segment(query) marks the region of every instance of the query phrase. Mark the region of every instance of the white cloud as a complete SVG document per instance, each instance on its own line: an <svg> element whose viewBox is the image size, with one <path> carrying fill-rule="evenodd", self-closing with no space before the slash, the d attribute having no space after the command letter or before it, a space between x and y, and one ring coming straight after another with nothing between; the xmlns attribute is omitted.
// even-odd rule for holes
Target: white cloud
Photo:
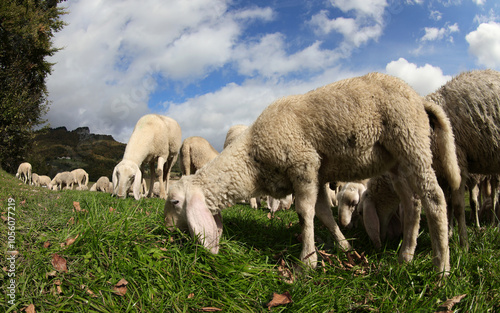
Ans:
<svg viewBox="0 0 500 313"><path fill-rule="evenodd" d="M422 96L426 95L434 91L451 79L452 76L444 75L441 69L428 64L426 64L422 67L417 67L417 64L409 63L405 58L401 58L396 61L393 61L387 64L386 71L389 74L400 78L407 82L411 86Z"/></svg>
<svg viewBox="0 0 500 313"><path fill-rule="evenodd" d="M331 5L335 8L339 9L346 14L352 15L354 17L339 17L331 19L328 16L328 11L324 9L310 19L310 24L314 27L316 32L320 34L328 34L334 31L341 34L345 40L340 46L347 56L351 49L359 47L371 40L377 40L382 35L384 26L384 11L388 4L385 0L356 0L352 1L348 0L330 0Z"/></svg>
<svg viewBox="0 0 500 313"><path fill-rule="evenodd" d="M490 22L480 24L476 30L469 33L465 37L469 45L469 52L477 58L477 62L481 65L493 68L500 68L500 23Z"/></svg>
<svg viewBox="0 0 500 313"><path fill-rule="evenodd" d="M424 41L434 41L441 40L445 38L450 41L453 41L453 37L450 35L457 32L459 32L459 28L457 23L454 23L456 24L446 26L446 27L441 28L425 27L425 35L419 40Z"/></svg>
<svg viewBox="0 0 500 313"><path fill-rule="evenodd" d="M430 14L430 18L436 21L438 21L442 19L442 13L436 10L431 10Z"/></svg>

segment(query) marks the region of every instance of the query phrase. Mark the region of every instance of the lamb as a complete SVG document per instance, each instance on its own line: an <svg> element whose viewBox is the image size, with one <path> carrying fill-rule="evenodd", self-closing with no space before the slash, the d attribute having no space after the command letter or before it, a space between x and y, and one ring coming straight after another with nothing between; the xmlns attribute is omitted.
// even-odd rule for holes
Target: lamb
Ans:
<svg viewBox="0 0 500 313"><path fill-rule="evenodd" d="M364 180L359 182L349 182L344 185L337 195L338 206L338 210L339 222L341 227L350 228L355 224L358 215L357 212L357 207L363 194L366 190L366 185L368 180Z"/></svg>
<svg viewBox="0 0 500 313"><path fill-rule="evenodd" d="M101 176L91 188L90 191L99 191L104 192L111 193L112 191L111 183L108 177L104 176Z"/></svg>
<svg viewBox="0 0 500 313"><path fill-rule="evenodd" d="M252 125L213 160L193 175L183 177L169 189L164 211L166 226L187 230L213 253L217 253L222 229L220 211L237 199L243 199L258 195L270 195L276 198L281 198L293 192L295 196L295 207L301 221L303 245L299 260L314 268L317 262L314 240L314 216L316 215L330 231L344 251L352 248L341 232L332 214L326 188L328 182L336 180L349 181L365 179L390 170L393 180L407 183L408 189L398 189L402 197L415 192L422 200L428 219L433 251L433 263L438 271L446 275L450 268L445 199L432 168L432 154L430 148L430 134L428 117L424 108L425 101L410 87L400 79L378 73L372 73L364 76L340 81L303 94L279 99L266 108ZM416 240L416 233L410 233L404 241L400 256L401 260L408 261L412 259ZM450 159L454 158L453 137L450 144L442 145ZM457 163L449 162L450 170L457 169ZM457 181L452 186L457 187L461 183Z"/></svg>
<svg viewBox="0 0 500 313"><path fill-rule="evenodd" d="M31 184L32 168L31 164L27 162L24 162L19 165L16 175L16 178L18 178L24 182L26 184Z"/></svg>
<svg viewBox="0 0 500 313"><path fill-rule="evenodd" d="M180 165L183 175L190 175L195 173L199 169L216 157L219 153L207 140L201 137L197 136L193 136L185 139L180 149Z"/></svg>
<svg viewBox="0 0 500 313"><path fill-rule="evenodd" d="M39 186L39 175L36 173L32 173L31 178L32 178L31 180L31 184L35 186Z"/></svg>
<svg viewBox="0 0 500 313"><path fill-rule="evenodd" d="M86 189L81 187L83 186L87 186L88 185L89 177L88 173L83 169L79 168L72 171L71 172L74 176L75 177L75 181L78 185L78 189L80 190L84 190Z"/></svg>
<svg viewBox="0 0 500 313"><path fill-rule="evenodd" d="M72 173L68 171L64 171L57 174L56 175L52 180L49 185L49 189L53 190L57 190L72 189L74 184L75 184L75 180L73 175Z"/></svg>
<svg viewBox="0 0 500 313"><path fill-rule="evenodd" d="M38 186L44 187L42 186L49 187L50 181L51 183L51 178L49 176L43 175L39 175L38 182Z"/></svg>
<svg viewBox="0 0 500 313"><path fill-rule="evenodd" d="M113 184L114 188L113 193L119 197L125 198L130 186L133 186L134 199L140 200L140 190L142 179L142 175L140 167L143 162L148 162L151 170L151 179L150 186L153 186L155 178L154 172L160 184L160 198L166 198L166 190L168 187L170 171L177 158L181 144L181 129L178 123L172 118L155 114L149 114L140 118L135 127L124 153L123 160L115 166L112 177ZM147 195L150 197L152 193L152 187ZM155 162L157 162L156 172L155 170Z"/></svg>
<svg viewBox="0 0 500 313"><path fill-rule="evenodd" d="M470 173L483 174L500 174L500 73L492 70L478 70L461 73L436 91L425 97L429 101L434 101L445 111L449 118L453 129L456 145L456 151L462 177L460 188L451 192L452 211L457 216L460 235L462 245L468 248L467 233L465 222L465 187ZM493 205L492 211L496 210ZM463 237L466 242L462 242Z"/></svg>

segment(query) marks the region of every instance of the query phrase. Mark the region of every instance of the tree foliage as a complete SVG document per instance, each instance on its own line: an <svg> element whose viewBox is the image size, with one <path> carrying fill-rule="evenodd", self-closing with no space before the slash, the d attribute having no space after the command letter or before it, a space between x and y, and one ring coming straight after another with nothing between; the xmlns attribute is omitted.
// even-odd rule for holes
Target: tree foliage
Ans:
<svg viewBox="0 0 500 313"><path fill-rule="evenodd" d="M9 172L13 172L29 151L33 138L34 127L42 124L44 115L48 109L47 93L45 79L50 73L52 64L45 59L59 50L53 46L52 39L56 31L61 30L64 24L60 18L65 13L63 9L57 7L58 0L1 0L0 5L0 166Z"/></svg>

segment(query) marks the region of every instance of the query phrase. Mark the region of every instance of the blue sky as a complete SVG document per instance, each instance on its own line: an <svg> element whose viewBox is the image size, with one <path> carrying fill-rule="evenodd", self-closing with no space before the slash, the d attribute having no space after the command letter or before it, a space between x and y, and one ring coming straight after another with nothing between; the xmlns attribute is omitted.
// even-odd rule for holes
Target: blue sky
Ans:
<svg viewBox="0 0 500 313"><path fill-rule="evenodd" d="M376 71L390 74L402 78L423 95L431 92L462 71L487 68L500 69L500 3L492 0L429 1L367 0L286 1L278 0L259 1L227 0L84 0L70 0L61 4L68 12L63 19L69 24L53 38L55 46L64 48L49 60L56 63L47 84L52 105L47 118L52 127L65 126L70 130L80 126L89 126L93 133L110 134L126 144L138 119L144 114L155 113L171 116L181 124L184 138L202 135L220 152L228 128L235 124L251 124L267 105L279 97L304 92L335 81Z"/></svg>

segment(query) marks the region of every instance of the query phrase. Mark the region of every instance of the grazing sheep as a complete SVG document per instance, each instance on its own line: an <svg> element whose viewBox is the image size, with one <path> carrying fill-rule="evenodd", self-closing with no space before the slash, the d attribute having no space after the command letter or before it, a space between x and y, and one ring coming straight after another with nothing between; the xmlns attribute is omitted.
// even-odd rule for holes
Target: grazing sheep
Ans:
<svg viewBox="0 0 500 313"><path fill-rule="evenodd" d="M31 184L32 168L31 164L27 162L24 162L19 165L16 175L16 179L17 178L21 180L26 184Z"/></svg>
<svg viewBox="0 0 500 313"><path fill-rule="evenodd" d="M114 188L113 193L119 197L125 198L131 185L132 185L135 200L140 200L140 190L142 179L142 175L140 167L143 162L148 162L151 170L151 177L150 186L154 185L155 173L160 185L160 198L166 198L166 189L168 186L170 171L177 158L181 144L181 129L178 123L171 118L155 114L149 114L140 118L136 125L127 145L124 153L123 160L115 166L112 177ZM152 193L152 187L147 195L150 197ZM156 172L155 170L155 162L157 162Z"/></svg>
<svg viewBox="0 0 500 313"><path fill-rule="evenodd" d="M79 168L81 169L76 169L70 172L74 175L75 179L75 181L78 185L79 190L85 190L84 188L82 189L82 186L86 186L88 185L89 177L88 173L83 169Z"/></svg>
<svg viewBox="0 0 500 313"><path fill-rule="evenodd" d="M349 182L344 185L337 195L338 206L338 210L339 222L341 227L350 228L355 224L358 216L357 207L361 198L363 194L366 190L366 185L368 180L364 180L360 182Z"/></svg>
<svg viewBox="0 0 500 313"><path fill-rule="evenodd" d="M49 176L43 175L39 175L38 182L38 186L42 186L49 187L50 181L51 183L51 178Z"/></svg>
<svg viewBox="0 0 500 313"><path fill-rule="evenodd" d="M57 190L72 189L74 184L75 184L75 180L73 175L72 173L68 171L64 171L57 174L56 175L52 180L49 185L49 189L53 190Z"/></svg>
<svg viewBox="0 0 500 313"><path fill-rule="evenodd" d="M183 175L190 175L195 173L199 169L216 157L219 153L207 140L201 137L197 136L193 136L185 139L180 149L180 164L181 170Z"/></svg>
<svg viewBox="0 0 500 313"><path fill-rule="evenodd" d="M424 106L424 100L414 90L401 80L384 74L372 73L361 77L343 80L300 95L286 97L276 101L265 109L252 126L222 151L220 155L193 175L183 177L170 188L164 210L166 226L189 230L192 236L197 236L202 244L213 253L217 253L222 229L219 212L237 199L243 199L258 195L270 195L278 199L293 192L295 199L295 207L301 221L303 246L300 256L301 261L311 266L316 267L317 256L315 252L313 219L316 215L331 232L344 251L351 248L335 221L329 203L326 184L333 180L351 181L364 179L389 171L398 183L407 183L408 189L398 188L401 198L414 192L421 198L428 220L434 257L433 262L438 271L449 272L449 254L445 199L432 168L429 122ZM407 261L412 259L415 246L407 243L416 242L416 234L411 233L411 238L405 238L399 259ZM445 145L450 155L454 154L453 145ZM449 163L450 168L456 169L457 164Z"/></svg>
<svg viewBox="0 0 500 313"><path fill-rule="evenodd" d="M32 173L31 178L31 184L35 186L39 186L39 175L35 173Z"/></svg>
<svg viewBox="0 0 500 313"><path fill-rule="evenodd" d="M90 191L97 191L111 193L113 189L110 181L108 177L104 176L101 176L91 188Z"/></svg>
<svg viewBox="0 0 500 313"><path fill-rule="evenodd" d="M500 174L500 73L492 70L480 70L476 71L466 72L460 74L433 93L428 95L426 99L434 102L441 106L448 116L452 126L456 145L456 151L462 178L460 188L451 192L452 211L457 218L458 222L460 239L463 246L468 247L467 230L465 224L465 187L468 180L469 173L486 174Z"/></svg>

